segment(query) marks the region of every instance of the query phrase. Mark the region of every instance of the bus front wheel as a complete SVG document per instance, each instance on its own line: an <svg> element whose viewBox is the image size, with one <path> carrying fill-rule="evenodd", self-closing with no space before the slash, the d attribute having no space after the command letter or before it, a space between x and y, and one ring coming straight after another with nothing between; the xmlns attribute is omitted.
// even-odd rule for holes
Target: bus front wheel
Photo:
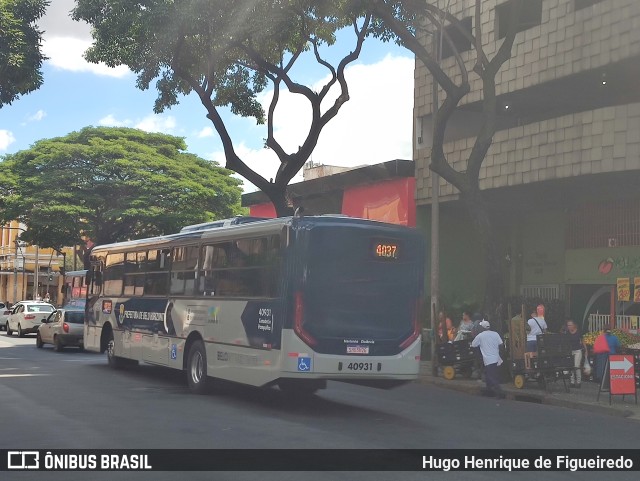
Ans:
<svg viewBox="0 0 640 481"><path fill-rule="evenodd" d="M196 340L191 346L188 353L187 372L187 377L189 389L194 393L199 394L203 394L207 392L208 384L206 354L204 343L200 340Z"/></svg>

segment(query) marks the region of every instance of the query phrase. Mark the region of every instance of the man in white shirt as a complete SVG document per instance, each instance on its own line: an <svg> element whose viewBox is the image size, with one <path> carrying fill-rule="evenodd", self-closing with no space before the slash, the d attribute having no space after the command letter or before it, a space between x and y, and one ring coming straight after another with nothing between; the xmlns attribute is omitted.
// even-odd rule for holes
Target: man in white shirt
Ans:
<svg viewBox="0 0 640 481"><path fill-rule="evenodd" d="M490 323L484 319L479 325L485 330L476 335L470 346L475 348L479 347L481 352L485 369L485 378L487 389L490 394L494 394L499 398L505 397L500 385L499 368L503 361L500 356L499 350L503 342L500 336L497 332L490 330Z"/></svg>
<svg viewBox="0 0 640 481"><path fill-rule="evenodd" d="M527 332L526 352L537 352L537 335L543 334L548 328L546 323L543 317L537 316L537 312L533 311L531 317L527 322L528 326Z"/></svg>

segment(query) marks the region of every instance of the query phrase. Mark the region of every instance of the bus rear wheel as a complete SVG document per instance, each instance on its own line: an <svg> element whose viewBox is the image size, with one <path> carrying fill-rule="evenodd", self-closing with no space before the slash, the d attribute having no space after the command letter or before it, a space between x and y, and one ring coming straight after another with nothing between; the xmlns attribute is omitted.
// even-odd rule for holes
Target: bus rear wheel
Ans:
<svg viewBox="0 0 640 481"><path fill-rule="evenodd" d="M196 394L205 394L208 389L207 366L206 353L203 341L197 339L191 346L188 352L187 367L187 377L189 389Z"/></svg>

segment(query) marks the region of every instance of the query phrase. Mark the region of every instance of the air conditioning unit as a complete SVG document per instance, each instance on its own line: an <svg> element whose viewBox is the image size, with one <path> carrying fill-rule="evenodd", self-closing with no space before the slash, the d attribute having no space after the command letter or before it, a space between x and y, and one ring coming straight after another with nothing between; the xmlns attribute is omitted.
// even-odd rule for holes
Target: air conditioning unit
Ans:
<svg viewBox="0 0 640 481"><path fill-rule="evenodd" d="M608 247L612 248L613 247L617 247L617 238L608 238Z"/></svg>

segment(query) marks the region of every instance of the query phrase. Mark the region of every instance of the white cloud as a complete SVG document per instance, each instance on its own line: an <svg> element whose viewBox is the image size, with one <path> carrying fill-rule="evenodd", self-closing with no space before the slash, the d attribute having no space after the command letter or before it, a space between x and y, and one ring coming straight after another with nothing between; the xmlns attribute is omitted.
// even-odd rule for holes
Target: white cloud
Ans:
<svg viewBox="0 0 640 481"><path fill-rule="evenodd" d="M128 127L132 127L143 130L147 132L159 132L173 134L177 124L175 117L171 116L155 115L151 114L141 119L134 120L130 119L118 119L112 113L98 120L98 125L110 127L115 127L119 126Z"/></svg>
<svg viewBox="0 0 640 481"><path fill-rule="evenodd" d="M213 137L215 133L214 129L211 127L204 127L202 130L197 133L197 138L202 138Z"/></svg>
<svg viewBox="0 0 640 481"><path fill-rule="evenodd" d="M75 7L75 0L56 0L51 2L47 8L44 16L38 22L38 26L44 33L45 38L51 37L62 36L77 38L87 40L91 39L90 27L87 23L73 21L70 16L70 11Z"/></svg>
<svg viewBox="0 0 640 481"><path fill-rule="evenodd" d="M131 71L125 66L120 66L112 68L103 63L97 64L87 62L83 57L84 51L90 47L92 41L71 37L45 37L42 50L45 55L49 58L48 62L57 68L64 70L75 72L89 72L99 75L121 78L125 76Z"/></svg>
<svg viewBox="0 0 640 481"><path fill-rule="evenodd" d="M113 114L109 114L98 121L98 125L103 126L109 127L126 126L130 126L133 122L128 119L117 119Z"/></svg>
<svg viewBox="0 0 640 481"><path fill-rule="evenodd" d="M135 125L136 128L149 132L154 132L173 133L177 124L174 116L169 116L155 115L151 114L139 121Z"/></svg>
<svg viewBox="0 0 640 481"><path fill-rule="evenodd" d="M350 100L344 104L335 118L331 120L323 130L311 159L317 163L350 167L380 163L395 159L412 159L413 99L413 82L414 60L408 57L388 56L376 63L368 65L360 64L348 68L345 73L349 86ZM303 143L309 127L311 111L307 103L297 95L282 92L274 119L274 136L287 152L293 152ZM267 179L275 177L279 162L274 153L267 149L252 149L242 143L235 147L238 155L253 169ZM210 157L225 166L224 152L213 152ZM267 92L261 100L266 109L271 98L271 92ZM317 92L328 79L324 79L313 87ZM333 103L335 95L327 105L322 104L325 110ZM245 190L252 190L251 184L245 181ZM292 182L302 180L301 173Z"/></svg>
<svg viewBox="0 0 640 481"><path fill-rule="evenodd" d="M0 151L4 151L16 140L12 132L7 130L0 129Z"/></svg>
<svg viewBox="0 0 640 481"><path fill-rule="evenodd" d="M99 75L115 77L123 77L130 72L126 66L120 66L113 68L109 67L104 64L95 64L87 62L83 57L84 52L91 44L92 40L90 27L87 23L74 21L69 15L71 10L75 5L75 0L56 0L49 5L43 18L39 20L38 26L43 32L43 53L50 58L47 62L59 69L76 72L89 72Z"/></svg>
<svg viewBox="0 0 640 481"><path fill-rule="evenodd" d="M38 110L36 113L28 118L28 121L32 122L36 121L40 121L48 114L43 110Z"/></svg>

